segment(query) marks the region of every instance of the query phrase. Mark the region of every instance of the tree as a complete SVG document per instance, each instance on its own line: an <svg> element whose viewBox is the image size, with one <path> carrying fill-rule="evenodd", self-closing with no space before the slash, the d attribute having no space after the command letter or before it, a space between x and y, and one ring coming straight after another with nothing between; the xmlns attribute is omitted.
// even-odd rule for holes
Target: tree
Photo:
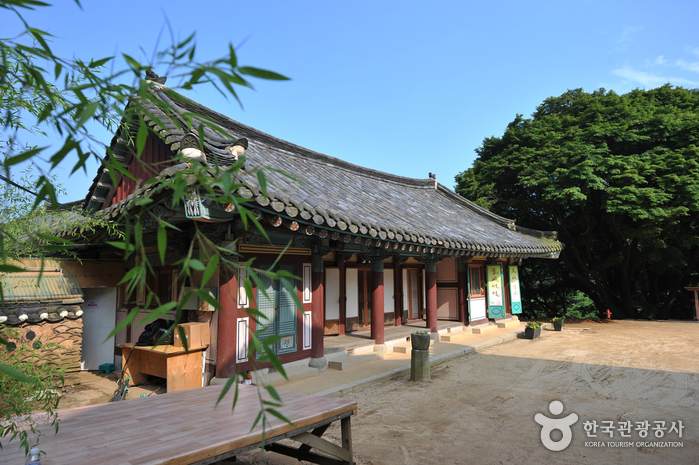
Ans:
<svg viewBox="0 0 699 465"><path fill-rule="evenodd" d="M195 34L160 51L153 62L143 63L124 53L121 57L127 64L125 68L107 73L106 66L114 57L97 58L88 60L66 59L54 54L49 43L50 34L31 26L25 17L32 9L48 7L46 3L36 0L0 0L0 8L16 15L25 27L10 39L0 39L0 151L3 155L0 165L5 180L11 179L11 169L29 160L45 160L48 164L33 187L37 195L31 210L36 210L46 199L56 208L56 186L50 172L59 166L72 166L72 173L83 168L90 157L104 163L110 173L133 177L115 157L103 157L110 152L106 145L92 136L94 125L100 125L112 132L120 125L128 125L134 136L132 143L139 161L148 135L160 137L157 131L150 128L144 119L143 105L153 99L147 74L154 68L169 76L169 88L188 90L198 86L213 86L226 98L238 99L236 88L252 86L248 78L283 80L288 78L276 73L253 67L239 65L235 49L229 44L221 58L198 62ZM172 309L180 315L188 294L179 302L160 303L156 291L148 288L148 276L154 273L154 266L145 250L143 222L154 220L149 199L139 199L139 212L118 218L114 223L125 235L111 239L110 244L124 251L124 259L137 263L124 278L128 291L146 294L145 309L154 301L159 304L145 320L152 320ZM255 270L250 263L238 263L228 250L220 249L199 232L192 237L188 254L178 263L182 280L196 272L202 272L205 279L220 269L247 269L245 287L251 290L251 280L260 280L255 273L260 272L274 279L293 278L287 273ZM182 201L187 184L195 176L202 191L210 195L213 200L233 204L244 223L260 226L245 207L244 200L234 193L237 186L236 173L244 161L242 157L240 163L226 170L217 167L215 177L198 170L179 172L164 182L174 194L174 202ZM0 273L23 271L13 263L20 255L18 249L6 246L19 238L10 228L0 227ZM51 128L62 137L58 150L27 144L26 137L31 134L40 134ZM167 247L168 231L177 228L157 218L158 223L157 246L162 261ZM266 357L284 374L284 369L272 351L262 349L274 343L273 337L260 341L253 335L252 346L267 353ZM0 362L0 373L30 383L36 383L31 374ZM43 238L47 242L40 253L54 254L57 247L70 247L65 238L46 234ZM261 414L258 419L265 423L267 414L279 416L274 403L260 404ZM204 278L200 288L194 291L220 310L220 304L203 291L206 282ZM205 123L197 124L191 114L190 128L201 132ZM122 325L133 322L139 311L134 308ZM191 253L199 248L209 260L202 261ZM264 386L275 400L281 400L272 386ZM260 185L266 186L264 172L259 172ZM249 309L252 318L262 317L255 309ZM237 380L232 376L222 395ZM0 335L0 343L9 346L9 342ZM74 235L75 228L65 228Z"/></svg>
<svg viewBox="0 0 699 465"><path fill-rule="evenodd" d="M616 318L644 317L655 318L681 317L683 289L699 271L699 92L668 85L652 90L638 90L622 95L601 89L590 94L578 89L545 100L528 120L517 114L502 136L485 139L473 167L456 176L458 192L504 216L517 218L519 223L532 228L558 231L560 240L566 245L559 260L528 264L522 277L525 288L534 291L534 298L554 312L582 295L589 298L602 316L608 308Z"/></svg>

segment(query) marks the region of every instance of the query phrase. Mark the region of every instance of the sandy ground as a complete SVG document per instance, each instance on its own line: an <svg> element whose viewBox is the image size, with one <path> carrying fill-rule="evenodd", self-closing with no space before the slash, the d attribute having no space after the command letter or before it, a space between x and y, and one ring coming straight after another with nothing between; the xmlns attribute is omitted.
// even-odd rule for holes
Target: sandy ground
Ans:
<svg viewBox="0 0 699 465"><path fill-rule="evenodd" d="M541 338L534 340L516 339L432 368L431 381L415 383L404 378L366 387L346 396L358 402L359 412L352 422L354 456L357 464L531 464L550 463L573 464L699 464L699 324L688 322L624 322L567 324L562 332L544 331ZM579 419L571 426L572 440L568 447L556 453L542 446L541 427L534 418L537 413L559 420L575 413ZM262 460L256 452L239 457L238 462L281 464L300 463L268 452ZM583 424L594 421L598 424L597 437L588 437ZM549 404L554 401L561 401L565 410L558 415L549 412ZM636 424L647 421L651 425L646 438L641 437ZM658 421L664 421L667 430L657 438L653 429ZM333 427L324 435L339 442L339 428ZM677 425L682 421L683 433L669 431L673 422ZM554 430L550 436L554 442L562 438L561 432ZM631 422L630 432L617 430L627 421ZM612 437L600 427L613 426Z"/></svg>

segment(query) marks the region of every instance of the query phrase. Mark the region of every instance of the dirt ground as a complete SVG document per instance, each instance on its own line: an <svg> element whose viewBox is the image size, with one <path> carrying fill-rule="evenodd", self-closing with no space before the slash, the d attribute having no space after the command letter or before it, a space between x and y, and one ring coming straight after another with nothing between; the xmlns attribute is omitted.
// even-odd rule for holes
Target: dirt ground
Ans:
<svg viewBox="0 0 699 465"><path fill-rule="evenodd" d="M699 323L618 321L606 323L585 322L566 325L561 332L543 331L541 338L533 340L516 339L432 368L431 381L415 383L404 378L366 387L346 396L358 402L358 416L352 420L353 449L357 464L534 464L549 463L572 464L699 464ZM534 420L537 413L556 420L577 414L577 421L571 425L572 439L569 446L556 453L542 446L541 435L542 427ZM268 452L262 461L271 464L300 463ZM261 463L259 453L248 453L237 460L243 463ZM563 403L563 412L557 415L548 408L553 400ZM597 437L588 437L584 424L598 424ZM648 436L643 438L637 424L649 422ZM339 441L339 428L329 429L325 436ZM549 435L552 441L561 440L562 432L555 430ZM654 429L665 421L663 436L658 438ZM681 435L669 429L680 422L683 427ZM620 431L626 421L631 421L630 431Z"/></svg>

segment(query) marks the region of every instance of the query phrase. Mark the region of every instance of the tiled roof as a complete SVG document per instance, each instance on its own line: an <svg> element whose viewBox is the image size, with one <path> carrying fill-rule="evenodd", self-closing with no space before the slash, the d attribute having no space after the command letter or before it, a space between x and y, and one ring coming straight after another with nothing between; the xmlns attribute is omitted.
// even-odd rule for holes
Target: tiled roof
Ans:
<svg viewBox="0 0 699 465"><path fill-rule="evenodd" d="M517 254L524 256L557 257L563 245L555 239L555 233L530 230L516 226L514 221L497 216L458 195L432 178L424 179L407 178L370 169L312 151L279 139L235 121L174 93L163 86L153 85L154 96L175 110L166 115L162 107L150 101L146 103L149 124L155 126L157 121L165 123L166 128L159 127L159 132L173 153L177 153L181 138L186 134L179 128L187 126L183 114L199 113L235 139L246 138L249 144L245 154L247 171L256 168L271 168L264 171L268 181L267 196L262 193L256 176L241 170L239 179L245 186L240 193L258 204L260 208L326 228L393 241L479 253L500 255ZM204 126L204 149L210 165L230 166L234 161L231 152L225 148L234 141ZM108 189L109 177L100 169L86 201L88 208L98 207L101 197L95 194L101 186ZM134 199L127 199L109 210L122 210ZM115 137L117 154L125 148L118 146L120 138ZM150 186L146 191L150 196L158 187ZM283 175L273 170L280 170L289 176ZM99 200L89 202L95 195Z"/></svg>
<svg viewBox="0 0 699 465"><path fill-rule="evenodd" d="M76 276L68 274L54 274L44 273L39 280L39 273L28 272L24 273L9 274L0 276L0 284L2 285L4 301L0 311L0 323L15 325L25 322L32 323L38 323L42 321L57 322L67 318L72 319L79 318L83 313L80 307L74 304L83 303L83 295Z"/></svg>

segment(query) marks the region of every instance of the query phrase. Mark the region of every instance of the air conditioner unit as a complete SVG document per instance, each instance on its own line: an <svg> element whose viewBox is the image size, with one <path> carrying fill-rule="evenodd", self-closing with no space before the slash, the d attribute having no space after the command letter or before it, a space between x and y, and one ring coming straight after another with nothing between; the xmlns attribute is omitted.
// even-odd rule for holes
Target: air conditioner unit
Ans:
<svg viewBox="0 0 699 465"><path fill-rule="evenodd" d="M184 290L183 296L192 291L189 298L183 306L183 310L210 311L215 311L216 308L204 300L199 297L195 292L196 288L189 287L185 287ZM218 288L203 288L207 293L215 299L218 300Z"/></svg>

